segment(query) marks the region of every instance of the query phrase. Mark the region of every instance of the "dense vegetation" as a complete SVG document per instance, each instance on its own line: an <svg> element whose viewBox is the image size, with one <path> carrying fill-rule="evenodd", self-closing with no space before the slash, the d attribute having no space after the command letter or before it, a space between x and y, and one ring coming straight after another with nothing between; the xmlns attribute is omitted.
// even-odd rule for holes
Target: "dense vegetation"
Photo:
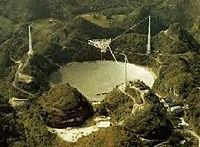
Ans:
<svg viewBox="0 0 200 147"><path fill-rule="evenodd" d="M133 103L131 99L127 96L122 93L116 88L113 91L108 94L107 94L105 99L98 107L97 112L101 115L111 116L112 118L113 123L122 121L123 120L128 116L126 115L130 115L131 111L132 111Z"/></svg>
<svg viewBox="0 0 200 147"><path fill-rule="evenodd" d="M23 134L24 133L20 132L21 128L19 127L21 127L16 121L16 116L14 111L10 105L9 105L7 100L1 95L0 98L0 131L0 145L3 146L9 146L7 145L14 143L12 142L20 141L21 138L22 140Z"/></svg>
<svg viewBox="0 0 200 147"><path fill-rule="evenodd" d="M200 134L200 130L199 117L200 113L199 108L198 110L200 103L199 105L200 101L199 103L200 100L199 99L200 89L197 88L192 90L187 98L188 104L190 109L188 110L187 115L188 119L193 125L193 126L197 132L199 134Z"/></svg>
<svg viewBox="0 0 200 147"><path fill-rule="evenodd" d="M160 70L160 73L158 78L156 81L155 86L154 84L155 89L157 89L161 92L165 94L169 94L173 95L174 94L179 97L186 98L192 89L199 86L199 76L197 75L199 72L199 61L196 61L199 59L199 55L195 53L187 52L186 54L171 56L169 56L166 60L164 64ZM184 78L187 77L187 79ZM177 70L172 70L175 69Z"/></svg>
<svg viewBox="0 0 200 147"><path fill-rule="evenodd" d="M69 84L65 84L63 85L57 86L50 89L48 93L43 96L40 97L38 101L39 106L41 110L41 116L46 124L51 127L61 128L83 124L87 119L93 115L93 109L92 107L85 97L74 88L72 88Z"/></svg>
<svg viewBox="0 0 200 147"><path fill-rule="evenodd" d="M124 129L123 127L118 126L114 126L104 130L102 130L98 132L93 134L89 137L85 137L81 139L80 140L77 144L78 145L74 145L75 147L84 146L107 146L111 147L132 146L143 146L143 144L138 137L129 131Z"/></svg>
<svg viewBox="0 0 200 147"><path fill-rule="evenodd" d="M69 112L80 109L89 110L91 113L84 112L85 119L81 123L93 113L90 106L85 97L68 85L64 85L51 88L48 79L50 74L60 66L73 61L91 61L100 59L100 50L92 46L88 46L87 40L97 38L117 38L111 43L111 47L114 51L119 53L123 52L127 54L129 62L148 67L157 74L157 78L153 87L154 91L162 96L171 98L176 101L182 101L190 108L184 112L184 116L193 130L200 134L199 90L200 84L200 58L199 54L200 50L200 21L199 17L200 9L200 0L166 0L168 1L158 0L151 1L147 0L108 0L7 0L0 0L0 85L0 146L55 146L59 143L55 136L48 132L46 125L59 127L61 121L66 119L66 114L69 115ZM113 126L108 129L95 133L78 141L77 146L144 146L143 142L139 139L138 135L148 139L168 139L171 146L179 146L182 139L182 132L173 132L171 123L166 115L167 113L159 102L158 98L153 92L149 92L145 97L148 103L144 108L134 116L130 117L126 122L126 127ZM111 93L107 94L106 98L97 110L97 114L112 116L112 122L118 122L123 120L131 113L133 105L132 100L115 88ZM12 86L16 71L18 67L12 60L21 60L25 61L27 58L26 54L28 50L28 25L31 24L32 30L34 55L23 72L34 77L34 81L30 84L18 83L18 86L34 95L30 97ZM149 56L145 55L146 51L147 31L148 21L145 21L138 26L128 31L126 30L149 15L152 15L152 51ZM20 107L15 109L10 106L9 99L14 96L20 98L29 98L24 107ZM109 61L112 57L108 51L102 56ZM123 61L124 57L118 54L117 59ZM130 92L137 97L137 92ZM82 112L77 112L77 116L82 115ZM58 117L64 114L64 118ZM76 116L75 112L70 115ZM137 101L142 101L139 97Z"/></svg>

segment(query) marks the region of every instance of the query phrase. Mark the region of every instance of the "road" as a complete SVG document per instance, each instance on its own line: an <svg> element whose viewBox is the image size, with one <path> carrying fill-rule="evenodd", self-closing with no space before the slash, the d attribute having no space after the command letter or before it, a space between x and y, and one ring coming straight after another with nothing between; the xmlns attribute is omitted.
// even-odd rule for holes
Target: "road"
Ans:
<svg viewBox="0 0 200 147"><path fill-rule="evenodd" d="M12 82L12 86L17 89L23 93L33 96L34 95L22 89L16 85L17 78L21 70L23 70L24 66L25 67L23 63L19 60L20 61L16 61L12 60L17 64L19 64L17 71L16 70L14 81ZM27 63L29 59L26 61L26 65Z"/></svg>
<svg viewBox="0 0 200 147"><path fill-rule="evenodd" d="M140 92L140 97L142 98L143 102L142 104L137 104L136 99L131 95L125 91L126 86L124 85L126 84L122 84L118 86L118 89L124 94L132 99L133 103L133 108L131 114L134 114L137 109L142 109L144 106L145 102L144 95L144 91L142 91L134 86L130 86L129 84L129 87L135 90ZM127 118L119 122L118 121L118 125L123 125L124 122L128 117Z"/></svg>

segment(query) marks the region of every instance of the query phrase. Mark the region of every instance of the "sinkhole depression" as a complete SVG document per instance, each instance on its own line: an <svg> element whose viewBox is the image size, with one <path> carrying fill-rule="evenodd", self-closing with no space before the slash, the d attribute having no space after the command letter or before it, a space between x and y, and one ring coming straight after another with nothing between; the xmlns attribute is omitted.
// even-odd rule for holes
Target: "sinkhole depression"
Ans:
<svg viewBox="0 0 200 147"><path fill-rule="evenodd" d="M128 63L126 64L126 68L125 67L125 63L119 62L119 64L113 61L95 61L91 62L74 62L67 64L62 67L57 71L54 72L50 77L50 81L51 81L53 85L68 83L72 86L76 88L91 101L99 101L103 100L105 96L104 94L109 92L118 85L124 83L125 83L125 68L127 72L127 80L129 81L140 80L144 82L147 86L152 87L154 83L155 79L154 75L149 71L143 67L138 66L134 64Z"/></svg>

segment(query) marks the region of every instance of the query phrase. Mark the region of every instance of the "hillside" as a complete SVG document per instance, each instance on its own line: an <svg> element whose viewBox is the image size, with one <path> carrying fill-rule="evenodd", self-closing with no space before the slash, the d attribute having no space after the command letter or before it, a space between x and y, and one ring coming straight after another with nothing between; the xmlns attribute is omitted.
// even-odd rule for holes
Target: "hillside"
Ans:
<svg viewBox="0 0 200 147"><path fill-rule="evenodd" d="M0 0L0 119L0 146L97 146L101 147L108 146L163 146L198 146L198 140L194 134L200 135L200 113L199 109L200 65L200 0L156 0L152 1L146 0L92 0ZM100 105L92 105L83 94L69 84L55 85L49 81L51 74L66 64L73 62L94 61L103 59L108 60L113 60L113 55L107 50L104 54L96 47L87 44L90 39L112 38L110 46L118 61L124 62L124 54L126 54L129 62L144 67L155 74L155 83L151 89L140 81L130 81L123 93L118 84L110 93L104 93L105 98ZM86 127L94 124L94 118L102 115L111 118L111 126L81 138L75 143L66 142L56 134L48 131L47 127L64 129L68 127ZM151 14L151 54L146 54L148 35L148 18ZM31 27L33 53L29 54L30 49L28 31L28 26ZM15 100L18 105L13 105Z"/></svg>

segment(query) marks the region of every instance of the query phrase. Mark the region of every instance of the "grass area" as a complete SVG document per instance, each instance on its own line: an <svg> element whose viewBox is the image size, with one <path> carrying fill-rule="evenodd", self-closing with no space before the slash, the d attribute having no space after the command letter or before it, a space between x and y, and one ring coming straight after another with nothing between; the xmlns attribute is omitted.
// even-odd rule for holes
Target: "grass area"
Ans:
<svg viewBox="0 0 200 147"><path fill-rule="evenodd" d="M1 19L0 24L0 43L1 43L6 40L10 37L14 30L15 26L14 22L13 22L10 20L4 17L0 16L0 21Z"/></svg>
<svg viewBox="0 0 200 147"><path fill-rule="evenodd" d="M98 14L98 13L94 14L84 14L79 17L81 17L86 20L99 26L105 28L110 28L110 22L107 18L106 16Z"/></svg>

